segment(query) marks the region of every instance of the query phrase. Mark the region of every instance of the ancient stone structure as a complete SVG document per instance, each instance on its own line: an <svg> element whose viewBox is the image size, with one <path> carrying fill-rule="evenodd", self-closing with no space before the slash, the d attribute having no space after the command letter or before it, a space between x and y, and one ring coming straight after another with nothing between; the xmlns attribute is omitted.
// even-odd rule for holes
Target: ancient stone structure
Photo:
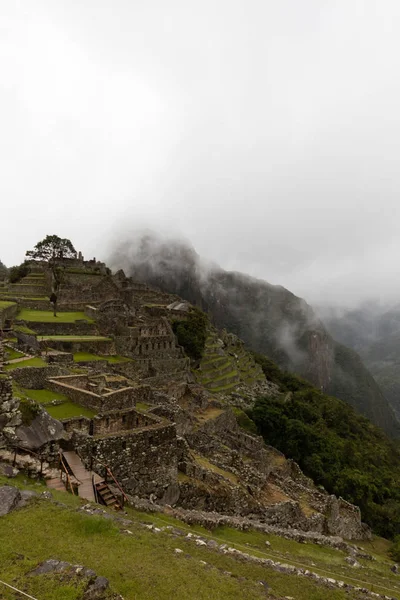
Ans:
<svg viewBox="0 0 400 600"><path fill-rule="evenodd" d="M96 416L54 420L39 406L30 423L23 424L18 399L13 398L11 377L1 371L1 345L0 350L0 445L10 448L16 443L37 452L50 462L56 460L58 449L75 450L87 467L103 477L108 467L126 492L166 505L176 505L194 514L205 510L234 518L245 518L256 526L299 529L303 531L354 538L367 536L357 508L316 488L294 463L264 443L261 437L250 434L239 426L231 407L248 407L258 394L276 394L276 388L267 382L260 368L238 338L210 327L205 354L199 368L192 372L190 361L178 344L171 325L175 319L186 319L190 306L176 297L134 282L121 271L112 276L102 263L84 260L81 255L65 264L65 277L61 288L59 310L84 311L87 318L70 323L38 323L31 331L28 323L16 324L14 331L21 347L33 350L49 363L47 367L23 367L13 369L12 378L21 388L61 393L74 403L93 411ZM17 289L20 305L32 309L45 308L41 301L23 296L23 281ZM41 342L39 335L73 335L76 341L55 338ZM28 281L28 286L45 288L47 284ZM84 352L82 361L75 355Z"/></svg>
<svg viewBox="0 0 400 600"><path fill-rule="evenodd" d="M134 407L137 401L146 402L151 392L150 387L143 385L132 387L124 377L106 374L90 375L84 374L82 375L66 375L57 377L49 378L47 382L47 388L64 394L74 402L98 412L102 412L115 409L121 409Z"/></svg>
<svg viewBox="0 0 400 600"><path fill-rule="evenodd" d="M147 496L151 494L162 496L166 488L177 480L177 440L175 426L164 419L152 415L140 413L133 408L121 411L111 411L90 419L81 418L64 421L64 427L69 434L73 446L89 469L92 469L101 474L106 474L105 466L109 467L124 489L129 493Z"/></svg>

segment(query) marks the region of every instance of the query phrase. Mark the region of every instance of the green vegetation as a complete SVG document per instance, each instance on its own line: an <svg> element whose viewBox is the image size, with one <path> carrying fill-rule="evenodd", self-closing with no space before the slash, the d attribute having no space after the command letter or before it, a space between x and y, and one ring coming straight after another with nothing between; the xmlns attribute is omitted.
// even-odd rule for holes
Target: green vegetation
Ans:
<svg viewBox="0 0 400 600"><path fill-rule="evenodd" d="M179 343L185 350L188 356L194 360L200 360L204 352L207 335L208 319L207 315L197 308L193 307L188 314L187 320L183 321L175 321L173 324L173 330L177 337Z"/></svg>
<svg viewBox="0 0 400 600"><path fill-rule="evenodd" d="M47 336L37 336L38 341L54 341L77 342L90 342L111 341L112 338L108 337L91 335L86 336L72 335L51 335Z"/></svg>
<svg viewBox="0 0 400 600"><path fill-rule="evenodd" d="M236 419L240 427L241 427L250 433L254 434L258 433L257 427L250 417L242 410L235 407L232 409L236 417Z"/></svg>
<svg viewBox="0 0 400 600"><path fill-rule="evenodd" d="M8 361L23 357L24 357L24 353L18 351L7 347L5 347L6 359Z"/></svg>
<svg viewBox="0 0 400 600"><path fill-rule="evenodd" d="M126 600L168 600L172 597L201 600L212 598L218 600L256 600L266 598L266 591L259 581L267 581L273 598L291 596L299 600L356 600L356 593L320 586L308 579L276 572L264 566L243 562L204 547L198 547L182 537L175 538L163 532L155 534L142 527L139 523L155 523L158 527L173 526L186 533L197 533L253 555L287 563L391 596L398 596L400 589L398 579L390 570L391 563L386 554L387 546L378 539L365 544L366 550L374 555L375 561L361 561L363 569L355 570L345 563L345 553L313 544L302 544L274 536L252 531L244 532L222 526L211 533L199 526L190 526L163 514L146 514L126 507L127 517L132 520L128 527L133 535L123 534L114 521L86 515L76 511L85 502L69 493L51 490L52 497L62 505L38 499L28 506L11 513L0 520L0 579L9 583L42 600L82 600L82 595L71 580L48 576L32 577L25 576L39 563L51 557L92 568L99 574L108 578L113 591L122 594ZM40 492L47 488L39 484L28 481L22 476L16 476L11 485ZM4 588L0 588L4 600L11 600L15 596ZM0 485L10 484L9 480L0 476ZM173 551L179 547L183 552L178 555ZM103 548L112 548L112 552L105 552ZM266 549L266 540L272 545Z"/></svg>
<svg viewBox="0 0 400 600"><path fill-rule="evenodd" d="M94 416L95 412L82 406L72 402L63 394L44 389L36 389L20 388L18 385L14 384L14 395L21 398L23 402L34 402L42 405L50 415L57 419L63 419L78 416L85 416L90 418ZM52 404L53 399L61 403Z"/></svg>
<svg viewBox="0 0 400 600"><path fill-rule="evenodd" d="M6 277L8 273L8 270L4 263L0 260L0 279L2 279Z"/></svg>
<svg viewBox="0 0 400 600"><path fill-rule="evenodd" d="M39 357L34 358L18 362L5 365L4 369L7 370L12 370L17 368L26 367L40 367L47 366L47 364L44 360Z"/></svg>
<svg viewBox="0 0 400 600"><path fill-rule="evenodd" d="M133 359L127 357L116 355L112 355L110 356L105 356L102 358L106 358L110 364L115 364L128 362L132 362Z"/></svg>
<svg viewBox="0 0 400 600"><path fill-rule="evenodd" d="M37 243L32 251L27 251L26 256L34 260L43 261L49 263L66 258L74 258L76 255L76 251L69 239L61 238L56 235L47 235L45 238Z"/></svg>
<svg viewBox="0 0 400 600"><path fill-rule="evenodd" d="M279 385L283 393L274 398L268 397L257 399L253 410L249 414L267 443L279 449L288 457L298 462L303 471L317 483L323 485L328 492L341 496L361 508L363 519L379 534L389 537L400 533L400 449L397 443L390 440L383 432L364 417L358 414L345 402L334 397L327 396L296 376L281 371L267 359L257 356L267 377Z"/></svg>
<svg viewBox="0 0 400 600"><path fill-rule="evenodd" d="M36 332L30 328L26 326L22 325L15 325L13 328L14 332L19 332L25 334L32 335L36 335Z"/></svg>
<svg viewBox="0 0 400 600"><path fill-rule="evenodd" d="M74 362L85 362L98 361L105 360L105 357L98 355L90 353L80 352L73 354L73 358Z"/></svg>
<svg viewBox="0 0 400 600"><path fill-rule="evenodd" d="M21 398L20 401L19 409L21 413L23 425L29 426L33 421L39 413L40 409L38 405L35 401L24 398Z"/></svg>
<svg viewBox="0 0 400 600"><path fill-rule="evenodd" d="M46 410L50 415L56 419L64 419L79 416L93 417L96 413L93 411L70 401L69 401L54 405L46 403L44 406Z"/></svg>
<svg viewBox="0 0 400 600"><path fill-rule="evenodd" d="M11 267L9 270L9 279L10 283L16 283L20 281L22 279L29 274L30 270L30 269L29 265L25 262L21 264L22 265Z"/></svg>
<svg viewBox="0 0 400 600"><path fill-rule="evenodd" d="M41 404L47 404L53 400L57 400L68 401L68 399L65 395L45 389L36 389L20 388L20 392L24 395Z"/></svg>
<svg viewBox="0 0 400 600"><path fill-rule="evenodd" d="M106 360L111 364L115 364L127 362L131 362L133 359L127 357L116 355L100 355L89 353L82 352L78 352L73 354L74 362L86 362Z"/></svg>
<svg viewBox="0 0 400 600"><path fill-rule="evenodd" d="M9 301L0 301L0 312L4 311L3 310L8 308L16 304L15 302Z"/></svg>
<svg viewBox="0 0 400 600"><path fill-rule="evenodd" d="M54 323L73 323L77 320L84 320L89 323L93 323L94 321L86 316L83 312L67 312L57 313L57 317L54 316L52 311L44 311L38 310L22 309L19 313L17 317L19 319L27 322Z"/></svg>

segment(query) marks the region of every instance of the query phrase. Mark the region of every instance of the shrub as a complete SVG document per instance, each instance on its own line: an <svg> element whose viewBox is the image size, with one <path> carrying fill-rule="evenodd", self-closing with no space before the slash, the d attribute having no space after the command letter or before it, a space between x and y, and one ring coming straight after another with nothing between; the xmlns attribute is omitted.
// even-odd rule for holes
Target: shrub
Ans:
<svg viewBox="0 0 400 600"><path fill-rule="evenodd" d="M30 269L29 265L25 262L18 266L11 267L9 271L9 279L10 283L16 283L29 274L31 269Z"/></svg>
<svg viewBox="0 0 400 600"><path fill-rule="evenodd" d="M182 346L189 357L194 360L200 360L204 353L205 344L207 337L207 333L208 319L205 313L196 308L192 308L188 315L187 321L175 321L173 324L173 329L178 339L178 343Z"/></svg>
<svg viewBox="0 0 400 600"><path fill-rule="evenodd" d="M41 409L37 403L33 401L23 397L20 401L19 409L21 413L22 421L23 425L28 426L32 423L39 413Z"/></svg>
<svg viewBox="0 0 400 600"><path fill-rule="evenodd" d="M258 433L257 427L250 417L242 410L234 406L233 411L236 417L238 425L250 433L254 434Z"/></svg>

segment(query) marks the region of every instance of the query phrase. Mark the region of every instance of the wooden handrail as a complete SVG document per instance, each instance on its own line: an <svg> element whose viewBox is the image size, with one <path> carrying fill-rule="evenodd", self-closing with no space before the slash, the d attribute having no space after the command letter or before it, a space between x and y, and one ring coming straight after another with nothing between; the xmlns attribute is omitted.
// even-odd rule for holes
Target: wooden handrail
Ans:
<svg viewBox="0 0 400 600"><path fill-rule="evenodd" d="M64 470L67 478L67 482L69 485L71 489L72 494L75 495L74 489L73 488L72 483L67 467L65 463L61 451L59 455L60 457L60 463Z"/></svg>
<svg viewBox="0 0 400 600"><path fill-rule="evenodd" d="M44 460L40 455L34 452L28 448L21 446L17 445L13 445L12 448L15 449L13 450L18 449L22 450L27 453L35 456L41 460Z"/></svg>
<svg viewBox="0 0 400 600"><path fill-rule="evenodd" d="M125 500L128 502L128 498L121 486L116 479L111 470L108 466L104 464L97 460L96 462L97 462L104 467L110 476L111 476L115 483L118 488L122 494Z"/></svg>

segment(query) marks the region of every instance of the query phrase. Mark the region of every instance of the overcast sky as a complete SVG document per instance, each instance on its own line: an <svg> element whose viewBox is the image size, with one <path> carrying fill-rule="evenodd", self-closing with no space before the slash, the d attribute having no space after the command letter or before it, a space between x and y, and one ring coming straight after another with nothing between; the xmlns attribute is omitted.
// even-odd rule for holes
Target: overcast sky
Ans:
<svg viewBox="0 0 400 600"><path fill-rule="evenodd" d="M400 295L400 2L396 0L112 0L0 0L0 259L8 265L22 261L25 252L48 233L68 237L89 257L106 258L108 244L117 231L120 240L138 225L173 231L190 239L198 252L228 268L241 270L285 286L312 302L350 302L375 294L392 299Z"/></svg>

